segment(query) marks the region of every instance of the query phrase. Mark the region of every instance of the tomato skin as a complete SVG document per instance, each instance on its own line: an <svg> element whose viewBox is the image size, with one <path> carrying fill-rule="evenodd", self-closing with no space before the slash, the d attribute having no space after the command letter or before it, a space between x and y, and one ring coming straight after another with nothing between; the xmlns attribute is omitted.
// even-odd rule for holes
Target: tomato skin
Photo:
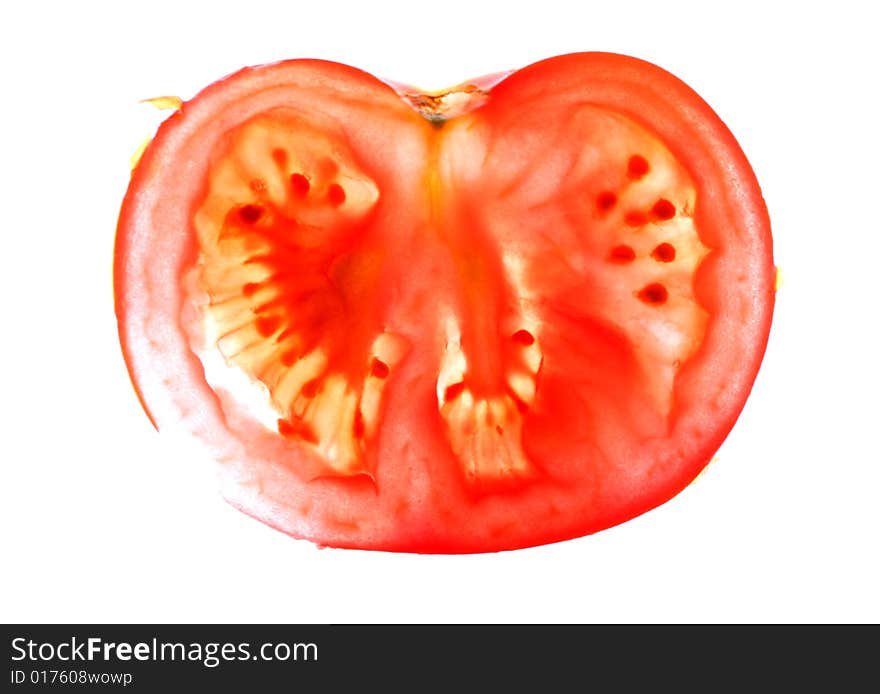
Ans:
<svg viewBox="0 0 880 694"><path fill-rule="evenodd" d="M283 532L329 546L437 553L496 551L571 539L621 523L672 498L700 472L729 433L750 391L767 344L773 307L775 274L769 219L755 176L732 134L704 101L678 79L650 63L612 54L583 53L548 59L488 82L486 103L460 121L450 120L439 129L416 114L391 86L353 68L323 61L296 60L242 70L207 88L164 122L135 170L121 211L115 252L114 285L122 349L137 394L155 426L193 434L220 463L223 495L235 506ZM397 327L410 344L419 344L387 384L384 422L372 448L379 465L353 477L329 475L309 463L301 448L253 420L232 394L211 386L193 343L193 312L187 288L200 249L191 222L211 164L208 155L234 126L260 113L287 104L307 104L337 136L352 144L361 165L396 209L380 204L377 214L384 226L430 228L430 190L406 184L423 178L422 167L435 160L438 137L450 142L463 132L495 133L584 101L623 116L656 134L691 178L700 198L693 215L703 244L712 251L697 268L693 284L698 303L712 316L698 350L678 368L667 436L621 444L620 459L611 460L592 442L573 444L594 425L572 396L570 372L580 369L578 358L556 357L556 370L547 367L539 390L548 407L530 414L523 428L524 446L532 458L542 461L526 483L486 488L465 484L449 453L448 434L436 414L436 401L412 395L436 392L436 364L442 357L419 342L419 326L401 319ZM574 321L570 336L587 329L595 355L636 372L610 332ZM443 270L412 249L412 273L441 279ZM384 301L398 306L410 300L390 292Z"/></svg>

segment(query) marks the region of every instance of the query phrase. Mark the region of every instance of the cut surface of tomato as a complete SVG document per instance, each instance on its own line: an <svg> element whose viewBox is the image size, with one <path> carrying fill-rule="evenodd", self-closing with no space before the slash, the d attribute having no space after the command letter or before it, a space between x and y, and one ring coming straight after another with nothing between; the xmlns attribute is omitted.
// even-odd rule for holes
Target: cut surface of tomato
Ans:
<svg viewBox="0 0 880 694"><path fill-rule="evenodd" d="M672 498L702 470L731 429L751 389L768 340L775 278L768 216L753 172L732 135L709 107L683 82L652 64L616 54L569 54L432 94L387 83L348 66L316 60L294 60L243 70L208 87L167 119L137 165L120 215L115 258L116 308L123 352L138 395L156 427L183 430L201 441L219 463L224 497L243 511L295 537L330 546L438 553L512 549L582 536L625 521Z"/></svg>

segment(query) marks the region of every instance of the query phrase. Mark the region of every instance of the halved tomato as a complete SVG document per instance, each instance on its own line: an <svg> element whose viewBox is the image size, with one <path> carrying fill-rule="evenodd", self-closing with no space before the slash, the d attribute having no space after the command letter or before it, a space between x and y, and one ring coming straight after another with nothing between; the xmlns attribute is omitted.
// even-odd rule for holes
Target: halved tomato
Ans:
<svg viewBox="0 0 880 694"><path fill-rule="evenodd" d="M774 269L768 216L753 172L733 137L712 110L687 85L654 65L617 54L582 53L553 58L513 72L430 94L381 81L349 66L314 60L295 60L243 70L210 86L167 119L137 166L121 211L115 261L116 306L124 355L142 403L158 428L180 427L208 445L223 471L223 493L232 504L288 534L330 546L425 552L474 552L517 548L581 536L627 520L671 498L701 471L732 427L749 393L767 343L774 297Z"/></svg>

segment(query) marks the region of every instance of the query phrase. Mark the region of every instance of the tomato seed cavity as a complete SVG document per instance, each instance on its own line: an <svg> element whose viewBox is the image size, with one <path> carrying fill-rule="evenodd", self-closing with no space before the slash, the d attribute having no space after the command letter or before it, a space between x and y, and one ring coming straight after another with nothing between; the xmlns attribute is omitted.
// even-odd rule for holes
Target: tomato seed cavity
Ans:
<svg viewBox="0 0 880 694"><path fill-rule="evenodd" d="M339 184L333 183L328 188L327 196L329 201L332 206L337 207L341 205L345 201L346 197L345 191Z"/></svg>
<svg viewBox="0 0 880 694"><path fill-rule="evenodd" d="M598 194L596 201L597 208L601 211L606 212L612 209L617 204L617 196L614 192L608 191L604 191Z"/></svg>
<svg viewBox="0 0 880 694"><path fill-rule="evenodd" d="M659 199L653 206L652 211L655 217L662 220L672 219L676 213L676 208L668 199Z"/></svg>
<svg viewBox="0 0 880 694"><path fill-rule="evenodd" d="M635 179L639 179L646 175L650 169L650 166L647 160L641 155L632 155L628 161L627 168L627 173L630 178Z"/></svg>
<svg viewBox="0 0 880 694"><path fill-rule="evenodd" d="M244 222L250 224L256 223L264 214L264 208L259 205L253 204L247 204L238 209L239 218Z"/></svg>
<svg viewBox="0 0 880 694"><path fill-rule="evenodd" d="M304 197L309 193L310 185L308 178L304 175L300 173L293 173L290 177L291 186L293 193L299 197Z"/></svg>
<svg viewBox="0 0 880 694"><path fill-rule="evenodd" d="M657 261L666 263L671 262L676 258L676 249L670 244L665 242L658 245L653 251L651 255Z"/></svg>
<svg viewBox="0 0 880 694"><path fill-rule="evenodd" d="M638 293L638 298L644 302L649 304L658 305L664 304L667 301L668 293L665 287L659 283L651 283L642 288Z"/></svg>
<svg viewBox="0 0 880 694"><path fill-rule="evenodd" d="M625 263L632 262L635 258L635 253L632 247L625 244L621 244L611 249L608 257L609 261L617 263Z"/></svg>
<svg viewBox="0 0 880 694"><path fill-rule="evenodd" d="M533 335L528 331L524 329L520 329L512 335L512 339L519 344L525 346L529 346L533 344L535 340Z"/></svg>

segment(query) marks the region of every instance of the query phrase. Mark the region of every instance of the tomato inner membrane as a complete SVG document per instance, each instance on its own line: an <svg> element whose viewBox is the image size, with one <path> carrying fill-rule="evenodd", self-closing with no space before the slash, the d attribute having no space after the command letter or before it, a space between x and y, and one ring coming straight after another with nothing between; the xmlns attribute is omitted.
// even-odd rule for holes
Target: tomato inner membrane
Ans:
<svg viewBox="0 0 880 694"><path fill-rule="evenodd" d="M693 275L708 250L701 242L692 216L697 202L695 184L660 140L632 121L589 105L576 105L558 116L559 128L547 124L545 114L522 114L522 131L514 124L487 134L474 125L480 117L446 123L442 167L447 195L438 224L448 251L456 262L459 292L452 300L454 320L440 372L438 399L447 437L467 479L489 490L506 480L533 477L563 465L566 454L590 466L589 456L621 461L621 442L667 435L677 369L697 351L705 331L707 312L695 301ZM573 453L572 441L590 441L592 445Z"/></svg>
<svg viewBox="0 0 880 694"><path fill-rule="evenodd" d="M380 195L375 183L356 165L351 154L302 119L276 114L252 120L230 135L229 141L213 162L205 196L193 219L200 239L199 284L209 298L204 314L208 340L214 342L226 361L264 386L276 415L274 425L281 434L314 447L326 463L328 472L342 474L370 473L363 454L364 441L376 431L387 369L402 358L400 339L383 331L378 315L364 308L376 305L375 294L386 253L370 239L368 221Z"/></svg>
<svg viewBox="0 0 880 694"><path fill-rule="evenodd" d="M640 436L660 435L672 409L676 369L697 351L708 317L693 295L693 276L706 253L694 223L695 185L662 142L634 122L591 106L577 105L560 126L571 129L562 148L552 136L528 150L519 138L479 130L480 111L451 119L433 133L435 158L425 162L424 177L411 185L428 185L433 235L422 251L439 255L451 278L437 316L422 316L425 332L439 334L444 345L436 368L435 397L438 421L465 483L483 492L534 478L559 462L555 438L589 435L562 422L584 422L601 454L632 432L635 412ZM380 427L387 389L412 345L383 321L383 283L407 274L387 270L400 264L372 223L383 192L340 139L298 115L280 112L253 119L233 130L214 154L204 197L193 217L201 249L197 271L200 291L208 297L203 313L205 336L228 364L261 386L274 414L267 424L292 441L314 449L331 475L372 474L376 460L366 455Z"/></svg>

